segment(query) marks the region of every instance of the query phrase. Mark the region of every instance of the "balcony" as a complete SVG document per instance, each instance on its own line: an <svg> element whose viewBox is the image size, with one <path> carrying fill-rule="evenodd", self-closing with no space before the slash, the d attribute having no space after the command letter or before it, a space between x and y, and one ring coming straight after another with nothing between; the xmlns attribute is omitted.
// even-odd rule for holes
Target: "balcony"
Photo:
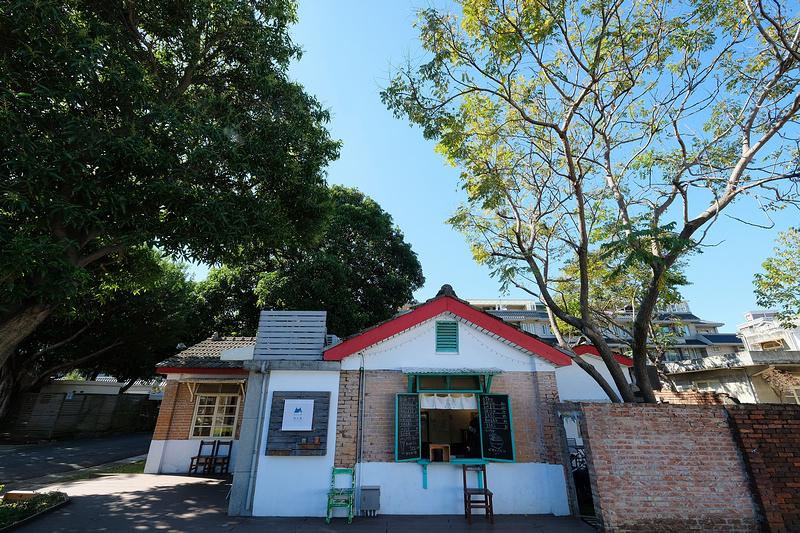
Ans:
<svg viewBox="0 0 800 533"><path fill-rule="evenodd" d="M769 351L745 351L704 357L699 359L670 362L664 364L667 373L675 373L704 370L775 364L791 364L800 365L800 351L776 350Z"/></svg>

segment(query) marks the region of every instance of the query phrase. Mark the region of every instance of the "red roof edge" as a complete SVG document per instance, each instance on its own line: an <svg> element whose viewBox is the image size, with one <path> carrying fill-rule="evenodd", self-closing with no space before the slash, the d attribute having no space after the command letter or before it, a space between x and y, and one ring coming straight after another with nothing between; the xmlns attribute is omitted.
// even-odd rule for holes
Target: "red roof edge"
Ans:
<svg viewBox="0 0 800 533"><path fill-rule="evenodd" d="M179 373L190 374L218 374L249 375L249 371L239 368L206 368L184 367L160 367L156 370L158 374L175 374Z"/></svg>
<svg viewBox="0 0 800 533"><path fill-rule="evenodd" d="M601 357L598 350L594 346L590 345L585 345L574 348L575 354L582 355L588 354L596 356ZM633 362L630 358L614 353L617 362L625 366L632 367L634 366Z"/></svg>
<svg viewBox="0 0 800 533"><path fill-rule="evenodd" d="M448 311L537 355L557 365L567 366L572 364L571 358L559 350L509 325L497 318L449 296L442 296L394 319L366 331L327 350L324 355L324 360L340 360L380 342L444 312Z"/></svg>

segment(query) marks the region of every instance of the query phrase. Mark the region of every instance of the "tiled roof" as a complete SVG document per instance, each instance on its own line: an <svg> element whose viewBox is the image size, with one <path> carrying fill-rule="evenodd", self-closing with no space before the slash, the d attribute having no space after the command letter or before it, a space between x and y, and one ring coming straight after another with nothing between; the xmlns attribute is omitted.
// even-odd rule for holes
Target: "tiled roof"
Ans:
<svg viewBox="0 0 800 533"><path fill-rule="evenodd" d="M677 341L677 345L684 346L705 346L708 344L701 339L689 338L685 338Z"/></svg>
<svg viewBox="0 0 800 533"><path fill-rule="evenodd" d="M713 334L705 333L701 336L709 341L714 344L732 344L741 345L743 344L742 339L735 334L731 333L727 333Z"/></svg>
<svg viewBox="0 0 800 533"><path fill-rule="evenodd" d="M537 320L548 320L548 316L546 311L532 310L487 310L488 313L504 320L528 320L532 319Z"/></svg>
<svg viewBox="0 0 800 533"><path fill-rule="evenodd" d="M222 351L234 348L238 348L255 345L256 337L212 337L192 346L170 358L159 363L156 367L187 368L241 368L241 361L221 361L220 356Z"/></svg>

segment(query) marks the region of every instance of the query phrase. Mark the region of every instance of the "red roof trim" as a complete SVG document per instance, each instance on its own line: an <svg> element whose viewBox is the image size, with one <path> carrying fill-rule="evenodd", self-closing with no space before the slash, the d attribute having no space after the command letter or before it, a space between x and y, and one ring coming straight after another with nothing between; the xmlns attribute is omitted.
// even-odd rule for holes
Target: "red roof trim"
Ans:
<svg viewBox="0 0 800 533"><path fill-rule="evenodd" d="M575 348L574 350L576 354L581 355L587 354L596 356L601 357L598 351L594 346L588 345L584 345ZM634 366L633 362L630 358L614 353L614 355L618 363L630 367Z"/></svg>
<svg viewBox="0 0 800 533"><path fill-rule="evenodd" d="M414 310L347 340L327 350L324 355L324 360L340 360L400 333L436 316L448 311L494 334L555 364L565 366L572 364L570 357L560 351L488 314L448 296L443 296Z"/></svg>
<svg viewBox="0 0 800 533"><path fill-rule="evenodd" d="M233 368L204 368L182 367L161 367L157 369L157 373L162 374L221 374L225 375L229 374L238 375L249 375L249 371L243 369Z"/></svg>

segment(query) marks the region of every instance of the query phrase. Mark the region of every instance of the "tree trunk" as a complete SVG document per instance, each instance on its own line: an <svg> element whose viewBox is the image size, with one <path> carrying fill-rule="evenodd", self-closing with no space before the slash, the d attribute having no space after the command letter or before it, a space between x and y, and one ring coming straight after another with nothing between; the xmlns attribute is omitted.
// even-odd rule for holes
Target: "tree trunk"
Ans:
<svg viewBox="0 0 800 533"><path fill-rule="evenodd" d="M635 378L645 403L656 403L657 399L650 383L649 376L647 371L648 351L647 345L652 317L660 292L659 287L664 270L661 266L653 269L653 276L647 291L642 299L634 321L632 345Z"/></svg>
<svg viewBox="0 0 800 533"><path fill-rule="evenodd" d="M15 353L19 344L35 330L56 308L58 304L48 303L34 303L23 307L12 314L0 324L0 368L4 368L6 363Z"/></svg>
<svg viewBox="0 0 800 533"><path fill-rule="evenodd" d="M579 354L572 357L574 363L590 375L594 379L607 395L613 403L621 403L621 401L615 390L611 386L592 364L583 360Z"/></svg>
<svg viewBox="0 0 800 533"><path fill-rule="evenodd" d="M39 326L58 306L52 303L38 303L23 307L15 312L0 325L0 426L4 423L10 413L11 408L18 395L25 390L30 383L26 378L28 376L24 363L21 368L17 355L18 345Z"/></svg>

